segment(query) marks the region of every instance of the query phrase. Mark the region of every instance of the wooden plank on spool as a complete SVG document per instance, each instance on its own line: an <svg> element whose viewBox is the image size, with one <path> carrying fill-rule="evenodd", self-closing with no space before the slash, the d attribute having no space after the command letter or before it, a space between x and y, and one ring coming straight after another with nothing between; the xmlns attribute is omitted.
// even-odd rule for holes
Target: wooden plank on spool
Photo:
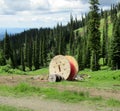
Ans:
<svg viewBox="0 0 120 111"><path fill-rule="evenodd" d="M58 55L54 57L51 61L49 67L49 74L50 76L55 74L59 75L65 79L65 80L69 77L71 70L70 64L68 60L67 58L66 60L66 57L62 55Z"/></svg>

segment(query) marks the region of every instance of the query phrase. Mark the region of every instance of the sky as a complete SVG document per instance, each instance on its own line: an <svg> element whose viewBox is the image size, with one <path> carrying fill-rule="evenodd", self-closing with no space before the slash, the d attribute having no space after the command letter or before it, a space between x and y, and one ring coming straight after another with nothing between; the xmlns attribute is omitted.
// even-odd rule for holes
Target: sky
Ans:
<svg viewBox="0 0 120 111"><path fill-rule="evenodd" d="M89 0L0 0L0 28L8 28L12 27L25 28L33 28L48 27L52 27L56 26L57 23L62 23L63 25L67 24L70 19L70 14L74 15L73 16L73 17L77 17L79 20L81 17L81 15L83 15L89 11ZM104 9L106 9L110 8L111 4L116 4L114 3L120 2L120 0L100 0L100 7Z"/></svg>

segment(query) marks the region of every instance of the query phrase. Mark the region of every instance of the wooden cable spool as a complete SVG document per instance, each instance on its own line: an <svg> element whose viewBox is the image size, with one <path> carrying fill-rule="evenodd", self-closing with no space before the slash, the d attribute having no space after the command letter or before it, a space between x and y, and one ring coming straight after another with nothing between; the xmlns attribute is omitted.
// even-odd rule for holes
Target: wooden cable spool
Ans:
<svg viewBox="0 0 120 111"><path fill-rule="evenodd" d="M54 57L51 61L49 67L49 75L51 78L51 75L58 75L65 79L66 80L74 80L75 77L78 71L78 64L76 60L71 56L68 56L58 55Z"/></svg>

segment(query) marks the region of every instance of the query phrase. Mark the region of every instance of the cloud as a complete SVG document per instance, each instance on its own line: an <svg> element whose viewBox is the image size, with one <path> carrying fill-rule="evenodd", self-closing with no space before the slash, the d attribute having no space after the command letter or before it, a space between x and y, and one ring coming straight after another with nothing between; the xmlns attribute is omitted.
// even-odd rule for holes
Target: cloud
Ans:
<svg viewBox="0 0 120 111"><path fill-rule="evenodd" d="M32 9L36 10L34 9L38 10L40 10L43 9L41 10L49 9L49 4L48 0L30 0L30 4L31 8Z"/></svg>
<svg viewBox="0 0 120 111"><path fill-rule="evenodd" d="M14 25L14 26L23 27L32 27L49 26L54 26L57 22L65 24L69 21L70 17L70 13L72 13L73 16L78 16L76 17L81 18L81 14L84 14L88 12L89 10L89 0L0 0L0 27L8 26L11 27ZM100 7L107 9L109 8L111 4L115 3L120 0L100 0Z"/></svg>
<svg viewBox="0 0 120 111"><path fill-rule="evenodd" d="M0 11L1 9L0 14L7 15L13 15L20 11L30 10L28 9L30 9L29 5L30 7L29 2L29 0L13 0L15 1L9 0L0 0Z"/></svg>

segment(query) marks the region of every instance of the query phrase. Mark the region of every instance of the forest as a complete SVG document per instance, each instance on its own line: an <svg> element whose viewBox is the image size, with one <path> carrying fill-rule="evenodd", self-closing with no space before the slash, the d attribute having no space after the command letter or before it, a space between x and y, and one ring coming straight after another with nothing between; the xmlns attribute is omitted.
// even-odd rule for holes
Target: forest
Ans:
<svg viewBox="0 0 120 111"><path fill-rule="evenodd" d="M79 66L79 70L82 70L86 68L90 68L93 72L94 71L100 70L101 66L106 66L110 67L111 70L116 70L120 69L120 3L116 4L112 4L110 10L104 10L99 8L99 2L94 2L93 4L91 0L90 4L91 4L89 13L84 14L81 19L82 20L78 20L75 16L75 19L70 13L70 20L67 25L62 26L62 23L58 23L54 28L45 28L33 29L25 30L24 32L12 35L9 35L6 30L4 39L0 41L0 66L10 65L13 69L19 69L24 71L31 70L29 71L40 69L46 67L50 66L49 65L50 60L56 55L60 54L61 55L70 55L75 57L78 62Z"/></svg>

